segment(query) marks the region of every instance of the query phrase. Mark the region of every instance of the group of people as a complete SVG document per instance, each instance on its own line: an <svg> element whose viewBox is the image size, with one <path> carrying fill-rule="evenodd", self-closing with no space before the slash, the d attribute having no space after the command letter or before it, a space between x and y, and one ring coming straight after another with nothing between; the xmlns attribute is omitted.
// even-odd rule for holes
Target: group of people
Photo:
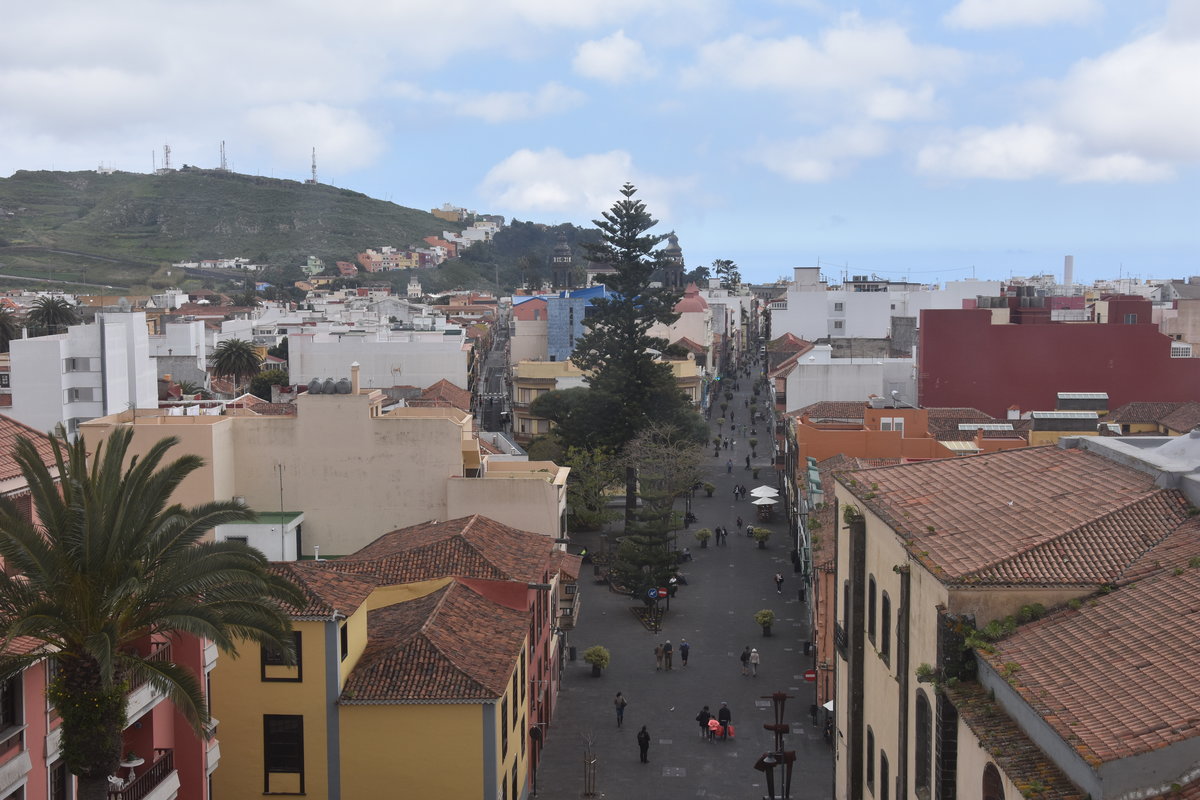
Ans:
<svg viewBox="0 0 1200 800"><path fill-rule="evenodd" d="M745 498L748 491L744 485L739 484L735 484L733 488L733 493L735 501Z"/></svg>
<svg viewBox="0 0 1200 800"><path fill-rule="evenodd" d="M671 671L673 667L673 661L675 649L669 639L663 643L656 644L654 650L656 666L656 671ZM678 649L682 668L687 668L690 649L690 645L686 639L682 639Z"/></svg>
<svg viewBox="0 0 1200 800"><path fill-rule="evenodd" d="M715 716L710 711L709 706L705 705L696 717L699 727L700 736L710 742L716 738L716 734L720 731L722 740L734 736L734 729L731 723L733 718L726 702L722 702Z"/></svg>
<svg viewBox="0 0 1200 800"><path fill-rule="evenodd" d="M747 645L739 657L741 664L741 674L744 676L749 675L757 678L758 669L760 662L760 655L756 648L752 648Z"/></svg>

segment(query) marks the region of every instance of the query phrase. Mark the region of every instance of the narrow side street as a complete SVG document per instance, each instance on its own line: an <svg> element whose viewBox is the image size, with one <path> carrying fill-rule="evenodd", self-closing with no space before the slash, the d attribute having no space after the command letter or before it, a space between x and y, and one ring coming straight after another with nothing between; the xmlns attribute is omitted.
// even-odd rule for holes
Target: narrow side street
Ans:
<svg viewBox="0 0 1200 800"><path fill-rule="evenodd" d="M792 568L785 515L780 507L770 523L756 522L752 496L734 501L734 485L775 487L777 479L770 462L770 432L764 423L758 427L760 476L756 482L745 466L750 449L740 426L748 421L753 374L742 378L730 406L735 418L723 430L737 444L714 459L711 442L706 450L703 479L717 487L710 499L699 489L691 504L698 521L680 533L678 547L688 547L694 559L681 565L687 583L672 600L661 633L650 633L629 611L640 600L616 594L594 580L592 565L585 563L580 577L581 615L577 627L567 635L567 644L577 649L578 660L567 663L559 705L545 743L537 773L538 796L552 798L578 798L582 792L585 739L592 739L597 760L597 798L755 798L767 796L765 776L753 767L759 756L772 748L773 735L762 727L773 720L769 694L782 690L790 695L784 720L792 726L785 744L797 754L791 797L805 800L832 797L832 752L810 715L815 685L804 681L804 672L815 665L803 646L809 638L809 606L798 598L799 581ZM736 736L728 741L701 739L696 716L705 704L715 716L723 701L729 705ZM598 643L612 652L611 666L597 679L582 658L583 650ZM701 527L729 529L728 546L718 546L714 537L703 550L692 534ZM654 646L669 639L674 647L674 670L655 671ZM761 659L757 677L742 676L739 656L746 646L758 649ZM572 550L600 551L602 540L598 533L572 534ZM762 608L777 613L772 636L766 638L752 616ZM747 523L767 527L774 533L763 550L744 532ZM648 764L640 764L636 735L644 724L651 736ZM617 728L613 699L618 691L628 700L622 729ZM681 666L679 645L685 638L691 648L687 668ZM782 592L776 591L775 573L784 575ZM712 436L717 435L718 408L713 411Z"/></svg>

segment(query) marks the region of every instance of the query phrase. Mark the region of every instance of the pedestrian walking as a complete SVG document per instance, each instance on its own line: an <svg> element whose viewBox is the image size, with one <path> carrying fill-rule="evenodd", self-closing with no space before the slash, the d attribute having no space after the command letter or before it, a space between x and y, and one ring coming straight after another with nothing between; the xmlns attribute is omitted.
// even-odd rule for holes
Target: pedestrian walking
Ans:
<svg viewBox="0 0 1200 800"><path fill-rule="evenodd" d="M682 639L679 648L681 659L681 664L683 668L687 668L690 649L690 644L684 639Z"/></svg>
<svg viewBox="0 0 1200 800"><path fill-rule="evenodd" d="M717 718L722 730L722 739L728 739L729 731L731 720L731 712L728 707L726 702L722 702L717 715Z"/></svg>
<svg viewBox="0 0 1200 800"><path fill-rule="evenodd" d="M614 701L617 724L618 729L622 727L624 714L627 703L621 692L617 692Z"/></svg>
<svg viewBox="0 0 1200 800"><path fill-rule="evenodd" d="M757 673L760 662L760 655L756 649L752 649L749 656L749 663L751 670L752 677L757 677Z"/></svg>
<svg viewBox="0 0 1200 800"><path fill-rule="evenodd" d="M648 763L648 751L650 743L650 736L644 724L637 735L637 741L639 749L641 763Z"/></svg>
<svg viewBox="0 0 1200 800"><path fill-rule="evenodd" d="M774 577L774 581L777 589L777 593L782 594L782 587L784 580L782 573L776 573Z"/></svg>
<svg viewBox="0 0 1200 800"><path fill-rule="evenodd" d="M742 675L749 675L749 661L751 653L751 648L747 645L739 657L741 663Z"/></svg>
<svg viewBox="0 0 1200 800"><path fill-rule="evenodd" d="M745 470L749 470L751 466L751 458L748 454L745 458Z"/></svg>
<svg viewBox="0 0 1200 800"><path fill-rule="evenodd" d="M709 739L711 736L708 723L713 717L709 710L709 706L705 705L695 718L699 725L701 739Z"/></svg>
<svg viewBox="0 0 1200 800"><path fill-rule="evenodd" d="M663 647L664 665L666 671L672 671L673 647L669 639L667 640Z"/></svg>
<svg viewBox="0 0 1200 800"><path fill-rule="evenodd" d="M740 493L741 499L745 499L748 490L744 485L740 485Z"/></svg>
<svg viewBox="0 0 1200 800"><path fill-rule="evenodd" d="M660 644L656 644L654 650L656 665L656 671L661 671L663 667L664 655L662 646Z"/></svg>
<svg viewBox="0 0 1200 800"><path fill-rule="evenodd" d="M733 500L737 501L739 497L739 487L736 483L732 488L733 496Z"/></svg>
<svg viewBox="0 0 1200 800"><path fill-rule="evenodd" d="M743 520L741 516L736 517L736 527L739 531L742 528L743 524Z"/></svg>
<svg viewBox="0 0 1200 800"><path fill-rule="evenodd" d="M731 473L732 471L732 461L731 459L727 459L727 473Z"/></svg>

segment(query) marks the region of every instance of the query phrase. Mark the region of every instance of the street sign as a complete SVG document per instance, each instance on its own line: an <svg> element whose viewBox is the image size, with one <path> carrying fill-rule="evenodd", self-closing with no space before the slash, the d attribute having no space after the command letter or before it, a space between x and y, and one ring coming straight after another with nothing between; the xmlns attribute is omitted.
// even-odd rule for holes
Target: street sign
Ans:
<svg viewBox="0 0 1200 800"><path fill-rule="evenodd" d="M804 672L803 677L806 682L815 682L817 678L817 672L813 669L809 669Z"/></svg>
<svg viewBox="0 0 1200 800"><path fill-rule="evenodd" d="M656 599L659 595L659 590L655 588L651 588L647 590L647 597L650 599Z"/></svg>

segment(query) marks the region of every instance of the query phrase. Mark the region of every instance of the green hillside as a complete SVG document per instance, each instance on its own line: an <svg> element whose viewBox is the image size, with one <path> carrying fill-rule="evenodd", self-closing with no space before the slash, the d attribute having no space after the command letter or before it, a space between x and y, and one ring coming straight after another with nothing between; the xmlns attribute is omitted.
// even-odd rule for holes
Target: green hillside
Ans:
<svg viewBox="0 0 1200 800"><path fill-rule="evenodd" d="M357 251L382 245L407 246L448 229L460 229L429 214L331 186L187 167L164 175L121 173L22 171L0 181L0 274L128 287L145 285L171 261L242 256L277 266L296 265L312 254L331 265L334 260L351 260ZM20 284L20 279L3 278L4 285Z"/></svg>

